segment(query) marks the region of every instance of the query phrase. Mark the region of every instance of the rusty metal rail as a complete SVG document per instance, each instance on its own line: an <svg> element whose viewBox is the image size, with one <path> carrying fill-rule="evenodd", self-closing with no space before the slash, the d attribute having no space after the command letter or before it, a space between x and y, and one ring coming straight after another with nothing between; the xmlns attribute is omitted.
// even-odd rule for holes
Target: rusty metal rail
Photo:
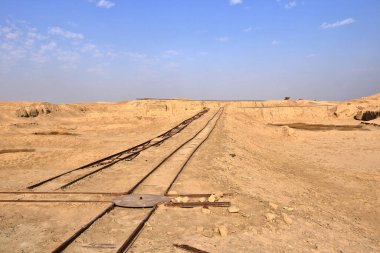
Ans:
<svg viewBox="0 0 380 253"><path fill-rule="evenodd" d="M99 219L109 212L113 209L114 209L115 205L113 203L111 204L99 214L82 227L75 233L69 238L54 250L53 249L52 253L59 253L65 250L76 238L86 230L94 223Z"/></svg>
<svg viewBox="0 0 380 253"><path fill-rule="evenodd" d="M212 118L207 122L203 128L202 128L195 134L189 139L178 147L167 156L156 166L149 172L140 180L129 190L125 193L129 194L133 193L141 184L159 168L171 157L182 148L191 141L196 138L196 136L206 128L209 123L210 122L215 118L219 111L218 109L218 112L214 114ZM169 187L169 188L165 194L165 196L170 189L173 182ZM178 176L180 172L179 172L176 177ZM189 160L191 157L190 155ZM173 183L175 181L174 179Z"/></svg>
<svg viewBox="0 0 380 253"><path fill-rule="evenodd" d="M164 196L171 197L187 197L191 198L204 197L209 197L214 194L210 193L205 194L201 193L203 194L167 194ZM230 196L234 194L231 193L223 193L223 196Z"/></svg>
<svg viewBox="0 0 380 253"><path fill-rule="evenodd" d="M165 195L173 197L175 196L200 197L208 197L212 194L168 194L173 185L194 154L199 148L209 137L215 128L224 109L220 108L206 124L203 128L198 131L194 136L182 144L166 157L155 167L142 178L136 185L126 192L46 192L18 191L0 192L0 194L21 195L84 195L99 195L118 196L133 193L146 179L179 150L195 138L200 134L219 113L219 115L214 124L208 133L198 145L190 154L166 189ZM104 166L99 169L106 168L121 160L125 160L132 155L137 155L143 150L160 144L166 139L181 131L194 120L201 116L209 110L206 109L191 118L184 121L180 124L180 128L176 127L174 132L168 131L160 136L161 140L155 142L151 140L135 147L81 167L48 179L29 187L31 189L70 173L74 171L94 166ZM4 200L0 199L0 203L111 203L104 210L92 219L51 252L56 253L64 251L70 244L97 221L116 207L116 204L109 200L82 200L42 199L26 199ZM155 205L128 237L117 251L119 253L124 252L129 249L142 231L146 223L155 212L158 206ZM167 206L184 208L200 206L211 206L226 207L230 206L230 202L189 202L187 203L166 203ZM125 156L126 152L137 152ZM205 252L203 251L193 251L196 252ZM228 193L223 195L229 195Z"/></svg>
<svg viewBox="0 0 380 253"><path fill-rule="evenodd" d="M173 246L174 246L185 251L195 253L208 253L207 251L201 250L194 247L190 246L186 244L173 244Z"/></svg>
<svg viewBox="0 0 380 253"><path fill-rule="evenodd" d="M61 186L60 189L63 189L87 177L103 170L110 167L115 164L121 161L130 160L134 159L137 156L143 151L153 146L157 146L161 144L168 139L180 132L187 127L190 123L199 118L210 110L206 107L205 109L191 117L183 121L179 124L173 128L158 136L154 138L131 148L101 159L80 167L60 174L37 183L27 187L29 189L33 189L49 182L76 171L91 168L101 167L84 175L80 177Z"/></svg>
<svg viewBox="0 0 380 253"><path fill-rule="evenodd" d="M119 253L124 253L134 242L142 231L146 223L149 219L155 212L157 210L157 206L154 206L145 217L133 231L130 235L116 252Z"/></svg>
<svg viewBox="0 0 380 253"><path fill-rule="evenodd" d="M145 219L139 224L133 232L122 245L118 250L117 253L122 253L128 250L133 244L136 239L141 232L146 223L149 219L155 212L157 210L157 206L155 206L149 213ZM164 194L168 194L172 186L177 179L180 174L186 166L189 161L193 156L194 154L199 148L209 137L215 128L220 118L221 114L220 114L215 123L215 124L210 131L206 137L200 144L200 145L196 147L187 159L178 172L175 177L167 188ZM204 129L207 127L207 126L218 114L221 110L223 112L224 108L220 108L216 114L208 121L204 128L201 129L198 133L194 135L193 139ZM169 155L171 156L175 153L173 153ZM152 173L150 171L149 175ZM146 176L144 180L147 178ZM141 184L141 182L138 183Z"/></svg>
<svg viewBox="0 0 380 253"><path fill-rule="evenodd" d="M204 130L213 119L217 116L220 111L223 112L223 108L220 108L216 114L206 123L204 127L200 130L191 138L177 148L160 162L160 163L149 172L126 193L130 194L134 192L140 185L164 163L180 149L186 144L195 138L200 132ZM149 218L154 214L157 209L157 204L149 212L145 217L133 231L128 237L117 251L117 253L121 253L124 252L130 248L141 232ZM87 224L76 232L70 238L65 241L52 252L55 253L61 252L67 248L68 246L94 223L99 219L109 212L115 208L114 203L106 209ZM198 149L209 137L212 132L216 126L220 118L221 112L214 125L206 137L199 145L197 148L195 148L184 164L183 164L178 172L167 188L164 194L167 194L182 171L194 154ZM229 206L229 202L222 202L219 204L211 204L214 205ZM210 196L210 194L195 194L194 197L203 196ZM179 206L186 203L176 203L179 205L172 205L175 206ZM202 205L207 205L207 203Z"/></svg>
<svg viewBox="0 0 380 253"><path fill-rule="evenodd" d="M43 192L23 191L11 191L9 192L0 192L0 195L8 195L6 194L21 195L23 194L28 195L107 195L118 196L127 194L124 192Z"/></svg>
<svg viewBox="0 0 380 253"><path fill-rule="evenodd" d="M165 196L169 192L177 178L178 178L180 174L186 166L187 164L190 160L194 154L203 144L209 137L215 128L220 118L220 117L224 110L224 108L223 107L218 110L218 111L209 122L221 111L221 113L217 119L214 126L212 128L206 137L193 151L190 155L189 157L180 169L175 177L167 189L165 193Z"/></svg>
<svg viewBox="0 0 380 253"><path fill-rule="evenodd" d="M0 203L111 203L111 201L101 200L38 200L22 199L19 199L15 200L0 200Z"/></svg>
<svg viewBox="0 0 380 253"><path fill-rule="evenodd" d="M174 203L173 202L165 204L165 206L172 207L190 208L195 207L207 207L211 206L216 207L229 207L231 206L231 202L194 202L178 203Z"/></svg>

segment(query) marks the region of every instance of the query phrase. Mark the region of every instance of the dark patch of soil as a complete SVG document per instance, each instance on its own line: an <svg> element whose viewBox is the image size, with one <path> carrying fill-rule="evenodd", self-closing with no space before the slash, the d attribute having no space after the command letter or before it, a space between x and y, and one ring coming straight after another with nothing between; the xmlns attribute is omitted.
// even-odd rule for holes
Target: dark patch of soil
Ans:
<svg viewBox="0 0 380 253"><path fill-rule="evenodd" d="M37 135L68 135L75 136L80 135L76 133L64 132L55 131L51 131L49 132L36 132L32 134Z"/></svg>
<svg viewBox="0 0 380 253"><path fill-rule="evenodd" d="M368 131L370 130L362 127L364 126L360 125L331 125L317 124L297 123L293 123L291 124L271 124L269 125L278 126L287 126L294 129L308 130L311 131L327 131L331 130L346 131L360 130L364 131Z"/></svg>
<svg viewBox="0 0 380 253"><path fill-rule="evenodd" d="M26 152L35 152L35 149L2 149L4 150L0 150L0 154L11 153Z"/></svg>
<svg viewBox="0 0 380 253"><path fill-rule="evenodd" d="M360 111L353 117L357 120L369 121L377 118L380 117L380 111L368 111L362 112L364 111Z"/></svg>

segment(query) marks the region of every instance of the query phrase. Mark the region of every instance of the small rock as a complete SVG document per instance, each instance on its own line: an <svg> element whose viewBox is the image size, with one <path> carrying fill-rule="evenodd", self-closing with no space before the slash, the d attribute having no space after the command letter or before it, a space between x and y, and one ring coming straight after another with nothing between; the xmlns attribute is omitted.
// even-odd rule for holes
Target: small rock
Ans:
<svg viewBox="0 0 380 253"><path fill-rule="evenodd" d="M230 157L235 157L237 155L233 153L232 153L228 155L232 156Z"/></svg>
<svg viewBox="0 0 380 253"><path fill-rule="evenodd" d="M284 137L289 137L294 135L295 131L295 130L287 126L282 126L281 129L282 129L282 133Z"/></svg>
<svg viewBox="0 0 380 253"><path fill-rule="evenodd" d="M215 202L216 201L216 197L213 193L208 199L208 202Z"/></svg>
<svg viewBox="0 0 380 253"><path fill-rule="evenodd" d="M181 203L182 201L182 197L177 197L173 199L174 201L172 202Z"/></svg>
<svg viewBox="0 0 380 253"><path fill-rule="evenodd" d="M200 199L199 197L199 202L203 202L202 203L206 201L206 198L205 197L201 197Z"/></svg>
<svg viewBox="0 0 380 253"><path fill-rule="evenodd" d="M218 227L219 232L222 237L226 237L228 235L228 231L226 226L222 225Z"/></svg>
<svg viewBox="0 0 380 253"><path fill-rule="evenodd" d="M270 202L269 205L272 209L277 210L278 206L278 205Z"/></svg>
<svg viewBox="0 0 380 253"><path fill-rule="evenodd" d="M293 211L294 209L295 208L288 207L284 206L286 207L283 207L283 209L289 211Z"/></svg>
<svg viewBox="0 0 380 253"><path fill-rule="evenodd" d="M290 225L294 222L293 221L287 214L283 213L282 214L283 218L286 224Z"/></svg>
<svg viewBox="0 0 380 253"><path fill-rule="evenodd" d="M218 200L219 199L222 198L224 194L222 193L224 192L219 191L214 194Z"/></svg>
<svg viewBox="0 0 380 253"><path fill-rule="evenodd" d="M273 222L276 217L276 215L272 213L266 213L265 216L268 221Z"/></svg>
<svg viewBox="0 0 380 253"><path fill-rule="evenodd" d="M207 208L203 208L201 209L202 213L206 214L210 214L211 212L211 210Z"/></svg>
<svg viewBox="0 0 380 253"><path fill-rule="evenodd" d="M203 231L202 234L202 235L206 237L211 238L213 237L214 233L212 229L207 229Z"/></svg>
<svg viewBox="0 0 380 253"><path fill-rule="evenodd" d="M238 207L234 206L230 206L228 209L229 213L238 213L240 210Z"/></svg>
<svg viewBox="0 0 380 253"><path fill-rule="evenodd" d="M189 197L183 197L182 200L183 203L185 203L189 202Z"/></svg>
<svg viewBox="0 0 380 253"><path fill-rule="evenodd" d="M198 226L197 225L196 230L198 233L202 233L204 231L204 227L200 226Z"/></svg>

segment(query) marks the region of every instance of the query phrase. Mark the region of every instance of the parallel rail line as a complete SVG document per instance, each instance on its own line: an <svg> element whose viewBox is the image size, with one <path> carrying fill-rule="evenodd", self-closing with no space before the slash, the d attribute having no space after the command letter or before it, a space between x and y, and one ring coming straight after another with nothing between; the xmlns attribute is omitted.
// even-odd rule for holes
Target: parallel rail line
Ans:
<svg viewBox="0 0 380 253"><path fill-rule="evenodd" d="M143 151L153 146L159 146L168 139L177 134L186 128L190 123L199 118L210 110L206 108L201 111L193 116L183 121L179 124L171 129L160 135L156 137L145 142L128 149L106 157L77 168L70 170L47 179L27 187L27 189L33 189L64 176L77 171L89 168L98 168L81 176L59 187L58 189L63 189L75 183L96 173L108 168L117 163L121 161L130 160L134 159L137 156Z"/></svg>
<svg viewBox="0 0 380 253"><path fill-rule="evenodd" d="M189 152L191 152L174 177L164 191L163 194L169 196L174 196L169 194L168 194L174 183L195 153L199 148L209 137L215 128L223 112L223 108L220 108L206 124L203 128L198 131L195 135L182 144L180 146L167 156L156 166L150 171L138 182L129 190L125 193L130 194L134 193L139 186L149 177L155 172L170 158L182 148L187 144L193 140L204 130L208 127L215 118L214 124L204 138L194 149ZM108 206L95 217L82 227L78 230L71 236L51 252L56 253L62 252L72 243L84 232L88 229L98 220L117 207L117 206L113 203ZM122 253L128 250L132 245L142 231L146 223L150 218L154 214L158 207L156 204L145 216L138 225L132 232L116 252L118 253ZM182 204L173 204L168 205L182 207L191 206L191 204L202 206L207 205L207 203L202 204L190 203L186 205ZM221 202L210 205L217 206L228 206L230 202ZM211 194L188 194L195 197L204 196L208 196Z"/></svg>

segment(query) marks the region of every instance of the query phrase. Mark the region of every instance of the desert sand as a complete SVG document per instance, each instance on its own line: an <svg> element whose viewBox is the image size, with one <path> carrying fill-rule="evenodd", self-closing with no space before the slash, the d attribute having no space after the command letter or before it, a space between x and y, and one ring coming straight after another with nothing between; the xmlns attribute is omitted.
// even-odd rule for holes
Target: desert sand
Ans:
<svg viewBox="0 0 380 253"><path fill-rule="evenodd" d="M275 101L200 101L180 99L146 99L113 103L54 104L38 102L0 102L0 200L51 199L67 199L67 196L51 195L38 196L12 192L125 192L167 156L205 127L189 145L160 168L154 178L149 178L136 192L161 194L183 163L186 163L170 189L171 194L216 194L217 200L231 202L231 207L205 207L182 208L159 205L131 246L128 252L185 252L172 244L186 244L206 252L380 252L380 117L364 122L360 117L367 111L380 112L380 93L372 96L346 101L281 100ZM109 205L110 196L78 196L70 198L106 201L97 203L46 203L6 202L0 203L0 252L51 252ZM98 220L66 248L64 252L116 252L150 209L117 208ZM27 187L46 179L142 143L157 136L196 114L208 107L208 112L192 122L180 132L159 145L145 150L132 160L120 162L63 190L57 188L62 181L53 182L33 189ZM197 198L193 201L205 201Z"/></svg>

